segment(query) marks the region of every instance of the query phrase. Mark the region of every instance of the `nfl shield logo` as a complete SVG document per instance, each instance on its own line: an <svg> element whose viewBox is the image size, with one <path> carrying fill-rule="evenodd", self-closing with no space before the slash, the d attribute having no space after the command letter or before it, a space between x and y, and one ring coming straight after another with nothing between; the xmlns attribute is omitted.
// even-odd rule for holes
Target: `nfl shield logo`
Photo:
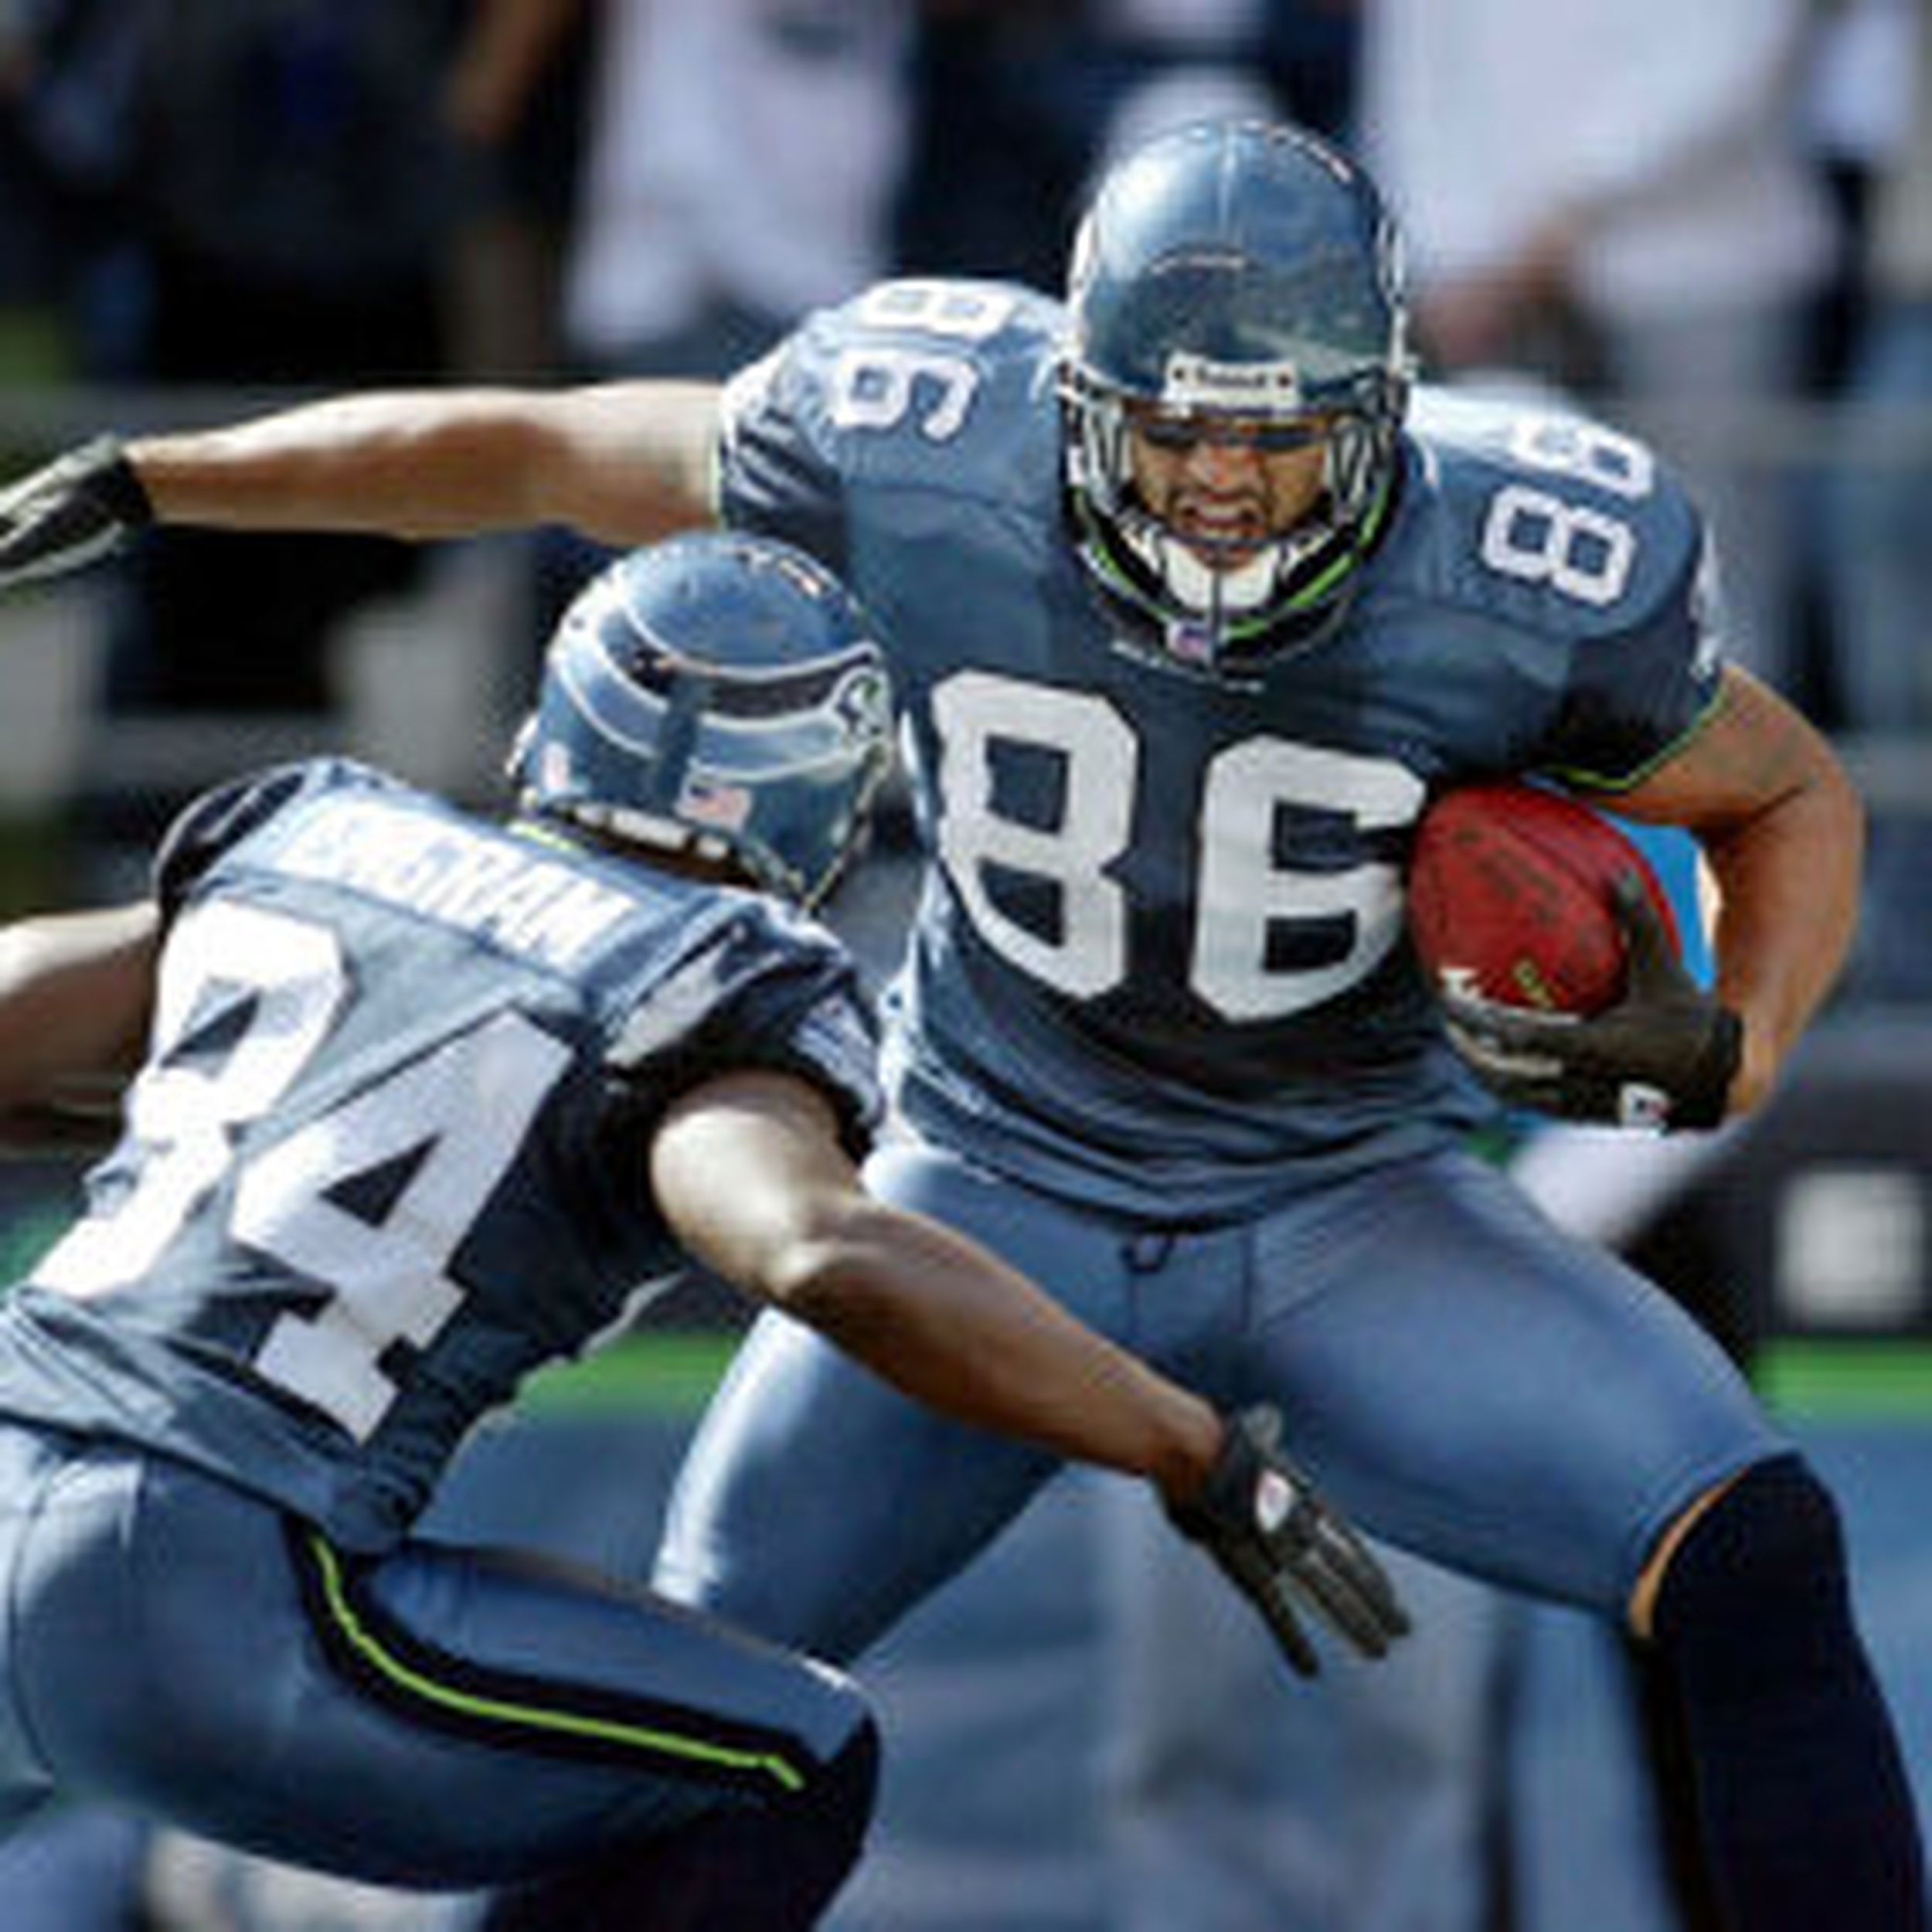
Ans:
<svg viewBox="0 0 1932 1932"><path fill-rule="evenodd" d="M1167 635L1167 648L1169 655L1182 663L1204 667L1211 665L1213 657L1213 634L1203 625L1182 621L1169 624Z"/></svg>

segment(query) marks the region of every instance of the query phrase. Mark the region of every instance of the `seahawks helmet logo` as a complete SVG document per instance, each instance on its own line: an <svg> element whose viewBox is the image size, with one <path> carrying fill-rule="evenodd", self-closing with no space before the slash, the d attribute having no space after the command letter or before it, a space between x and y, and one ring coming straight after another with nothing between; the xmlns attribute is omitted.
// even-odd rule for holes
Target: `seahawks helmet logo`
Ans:
<svg viewBox="0 0 1932 1932"><path fill-rule="evenodd" d="M828 708L838 720L849 740L857 745L889 737L893 726L889 682L884 672L876 665L867 665L855 668L839 684L829 698Z"/></svg>

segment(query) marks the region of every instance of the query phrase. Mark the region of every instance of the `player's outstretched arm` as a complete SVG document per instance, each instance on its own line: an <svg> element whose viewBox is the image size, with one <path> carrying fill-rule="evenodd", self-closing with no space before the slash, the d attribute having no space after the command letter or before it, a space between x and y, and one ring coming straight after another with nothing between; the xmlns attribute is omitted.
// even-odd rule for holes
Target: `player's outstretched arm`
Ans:
<svg viewBox="0 0 1932 1932"><path fill-rule="evenodd" d="M1147 1478L1156 1484L1178 1526L1202 1545L1262 1614L1294 1667L1311 1671L1315 1659L1295 1610L1311 1611L1364 1655L1379 1657L1408 1624L1379 1564L1344 1519L1321 1502L1253 1417L1226 1422L1208 1404L1082 1325L1023 1277L953 1230L871 1199L839 1144L829 1104L806 1081L774 1072L723 1075L685 1095L668 1112L651 1141L649 1173L657 1202L686 1248L729 1282L794 1315L910 1396L971 1424L1028 1438L1060 1453Z"/></svg>
<svg viewBox="0 0 1932 1932"><path fill-rule="evenodd" d="M753 1297L782 1307L913 1396L975 1424L1027 1436L1056 1451L1151 1478L1167 1493L1189 1496L1202 1485L1219 1447L1222 1427L1212 1407L1087 1329L1042 1291L966 1238L932 1220L880 1202L864 1191L824 1096L804 1080L774 1072L750 1070L721 1076L682 1097L667 1114L652 1139L649 1173L656 1201L683 1245L721 1276Z"/></svg>
<svg viewBox="0 0 1932 1932"><path fill-rule="evenodd" d="M642 543L709 520L712 449L717 426L717 389L709 383L638 381L549 391L501 388L389 392L327 399L226 427L134 439L98 438L0 491L0 587L77 568L132 541L151 521L223 528L372 532L427 539L560 522L612 545Z"/></svg>
<svg viewBox="0 0 1932 1932"><path fill-rule="evenodd" d="M114 909L32 917L0 929L0 1141L14 1147L100 1139L112 1128L121 1082L137 1063L151 1010L159 920L151 903Z"/></svg>

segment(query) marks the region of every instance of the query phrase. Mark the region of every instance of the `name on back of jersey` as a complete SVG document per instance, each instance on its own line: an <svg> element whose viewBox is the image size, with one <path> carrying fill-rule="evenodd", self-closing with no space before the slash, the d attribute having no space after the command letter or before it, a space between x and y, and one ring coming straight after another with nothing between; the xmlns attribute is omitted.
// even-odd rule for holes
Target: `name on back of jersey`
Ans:
<svg viewBox="0 0 1932 1932"><path fill-rule="evenodd" d="M278 870L362 893L406 912L461 928L553 970L566 971L578 964L631 906L628 897L582 869L495 835L389 802L365 799L332 799L300 825L277 859Z"/></svg>

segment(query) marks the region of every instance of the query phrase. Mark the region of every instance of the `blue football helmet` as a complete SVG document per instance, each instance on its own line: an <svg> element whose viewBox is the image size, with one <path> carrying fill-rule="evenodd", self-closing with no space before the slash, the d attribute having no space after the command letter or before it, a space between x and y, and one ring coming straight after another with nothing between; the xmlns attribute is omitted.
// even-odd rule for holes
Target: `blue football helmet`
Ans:
<svg viewBox="0 0 1932 1932"><path fill-rule="evenodd" d="M1081 556L1138 648L1210 674L1251 677L1272 655L1320 634L1342 607L1389 509L1411 371L1396 233L1376 189L1352 161L1304 131L1259 121L1195 124L1154 139L1108 172L1084 217L1074 244L1069 287L1070 334L1061 372L1070 508ZM1233 418L1264 448L1312 440L1325 444L1325 490L1308 516L1216 567L1139 501L1133 484L1129 421Z"/></svg>
<svg viewBox="0 0 1932 1932"><path fill-rule="evenodd" d="M808 907L824 900L866 832L874 797L892 762L891 694L883 653L862 611L838 580L809 556L773 540L704 531L628 554L597 576L569 606L549 646L538 702L514 744L508 769L524 812L561 819L629 845L699 857Z"/></svg>

